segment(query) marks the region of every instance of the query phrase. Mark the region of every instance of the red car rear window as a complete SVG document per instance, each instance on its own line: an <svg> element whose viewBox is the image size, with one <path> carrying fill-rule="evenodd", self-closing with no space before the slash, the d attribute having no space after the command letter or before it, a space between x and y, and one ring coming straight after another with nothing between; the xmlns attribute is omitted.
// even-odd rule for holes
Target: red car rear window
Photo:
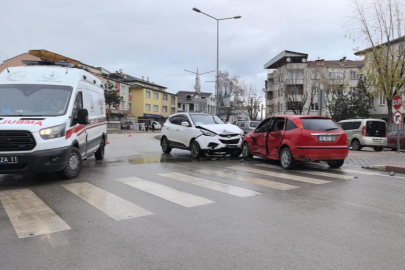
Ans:
<svg viewBox="0 0 405 270"><path fill-rule="evenodd" d="M341 130L340 126L336 124L333 120L329 119L305 118L300 118L301 121L305 130L322 131L330 131Z"/></svg>

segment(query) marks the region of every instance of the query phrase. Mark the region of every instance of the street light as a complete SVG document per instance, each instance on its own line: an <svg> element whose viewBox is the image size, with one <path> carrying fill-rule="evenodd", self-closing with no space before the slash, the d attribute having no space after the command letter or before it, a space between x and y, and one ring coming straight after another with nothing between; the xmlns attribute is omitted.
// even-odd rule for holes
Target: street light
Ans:
<svg viewBox="0 0 405 270"><path fill-rule="evenodd" d="M237 16L226 18L219 18L219 19L212 16L203 12L197 8L194 7L192 10L196 12L201 13L217 21L217 66L216 85L216 97L217 111L219 111L220 104L219 101L219 58L219 21L224 20L234 19L238 19L242 18L241 16Z"/></svg>

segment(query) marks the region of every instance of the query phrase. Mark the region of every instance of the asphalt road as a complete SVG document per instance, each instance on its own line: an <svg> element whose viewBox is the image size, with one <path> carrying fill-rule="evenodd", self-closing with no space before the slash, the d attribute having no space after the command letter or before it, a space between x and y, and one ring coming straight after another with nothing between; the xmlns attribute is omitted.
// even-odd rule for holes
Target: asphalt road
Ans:
<svg viewBox="0 0 405 270"><path fill-rule="evenodd" d="M405 177L347 167L333 171L323 164L308 164L293 172L282 171L276 163L258 159L251 160L212 158L193 160L187 151L175 151L170 155L162 155L158 142L151 134L134 134L132 138L125 135L111 135L105 162L96 162L93 158L86 161L80 177L74 180L60 181L54 174L15 176L0 176L0 270L33 269L257 269L405 269L405 233L403 224L405 220Z"/></svg>

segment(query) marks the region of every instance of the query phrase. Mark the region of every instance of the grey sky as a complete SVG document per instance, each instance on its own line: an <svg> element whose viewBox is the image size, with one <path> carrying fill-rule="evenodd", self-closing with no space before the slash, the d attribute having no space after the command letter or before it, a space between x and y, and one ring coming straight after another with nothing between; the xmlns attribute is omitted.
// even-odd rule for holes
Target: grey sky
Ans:
<svg viewBox="0 0 405 270"><path fill-rule="evenodd" d="M262 65L284 49L310 54L309 60L320 58L331 59L339 59L344 56L354 60L353 49L357 45L345 37L343 25L350 10L350 0L206 0L202 1L182 0L117 0L113 1L101 0L68 1L50 0L41 1L0 0L0 60L26 52L30 49L44 49L65 55L91 65L103 67L111 71L122 69L126 73L139 77L143 76L148 77L156 83L168 87L168 91L175 93L180 90L193 90L194 75L183 71L184 69L195 70L198 66L201 71L216 70L216 21L193 11L193 6L216 17L230 17L241 14L242 19L220 22L220 69L235 73L256 83L258 89L263 89L266 71ZM204 82L214 80L214 72L202 78L202 91L213 92L214 84Z"/></svg>

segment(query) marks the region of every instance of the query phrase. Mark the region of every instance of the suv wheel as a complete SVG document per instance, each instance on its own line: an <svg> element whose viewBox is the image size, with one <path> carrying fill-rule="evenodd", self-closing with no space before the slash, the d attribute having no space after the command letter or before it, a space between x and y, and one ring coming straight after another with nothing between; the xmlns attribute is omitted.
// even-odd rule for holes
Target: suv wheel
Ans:
<svg viewBox="0 0 405 270"><path fill-rule="evenodd" d="M70 152L67 159L67 163L65 168L57 173L59 177L66 180L76 178L80 173L82 166L82 159L80 151L77 148L73 147Z"/></svg>
<svg viewBox="0 0 405 270"><path fill-rule="evenodd" d="M289 148L287 147L286 147L282 149L280 155L280 163L282 168L288 170L293 170L296 165L296 161L295 161Z"/></svg>
<svg viewBox="0 0 405 270"><path fill-rule="evenodd" d="M244 142L242 146L242 156L245 158L252 158L253 156L250 151L249 146L247 142Z"/></svg>
<svg viewBox="0 0 405 270"><path fill-rule="evenodd" d="M194 140L191 145L191 153L194 158L198 158L202 156L202 151L198 142Z"/></svg>
<svg viewBox="0 0 405 270"><path fill-rule="evenodd" d="M352 149L355 151L359 151L363 148L362 147L360 143L359 141L360 140L354 139L351 144Z"/></svg>
<svg viewBox="0 0 405 270"><path fill-rule="evenodd" d="M172 149L169 144L169 142L167 138L165 137L163 137L161 143L162 151L165 153L170 153Z"/></svg>
<svg viewBox="0 0 405 270"><path fill-rule="evenodd" d="M327 161L327 164L332 168L339 168L344 164L344 160L334 160L332 161Z"/></svg>

